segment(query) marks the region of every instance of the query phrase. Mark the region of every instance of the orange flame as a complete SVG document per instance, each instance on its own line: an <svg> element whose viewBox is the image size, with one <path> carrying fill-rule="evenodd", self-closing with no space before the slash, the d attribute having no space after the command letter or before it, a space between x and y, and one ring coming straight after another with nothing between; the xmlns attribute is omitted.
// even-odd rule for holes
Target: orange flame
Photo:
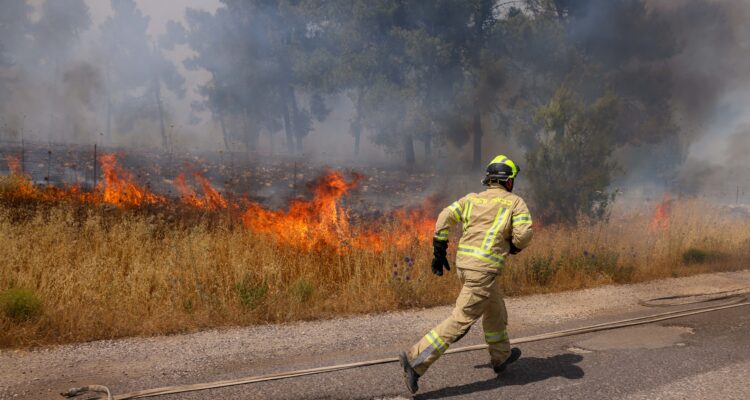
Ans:
<svg viewBox="0 0 750 400"><path fill-rule="evenodd" d="M245 200L239 203L230 203L213 187L208 179L197 173L191 174L194 184L199 187L200 194L189 184L186 175L182 174L175 178L174 185L180 195L180 202L193 207L210 210L231 209L235 210L244 209L240 219L247 228L259 233L271 235L283 244L307 250L332 249L339 252L352 248L380 252L386 250L387 246L402 250L414 245L423 244L431 240L434 227L434 203L430 198L418 209L399 209L379 219L367 221L367 225L352 220L349 209L342 205L342 200L361 182L362 176L354 174L349 181L339 171L329 171L312 184L312 200L295 199L290 202L287 210L269 210L259 204ZM69 200L98 204L107 203L122 207L132 207L157 204L170 204L168 199L153 193L136 183L131 173L121 167L118 163L115 154L105 154L99 157L105 179L91 192L84 192L77 186L40 188L35 186L28 178L20 173L20 164L17 159L7 159L16 184L10 196L44 201Z"/></svg>
<svg viewBox="0 0 750 400"><path fill-rule="evenodd" d="M104 176L104 181L100 185L100 189L103 193L103 202L121 206L132 206L165 203L166 199L138 186L134 181L131 174L119 166L115 154L104 154L99 157L100 162Z"/></svg>
<svg viewBox="0 0 750 400"><path fill-rule="evenodd" d="M288 211L271 211L265 209L257 203L250 203L242 217L244 224L249 228L257 232L271 234L283 242L308 249L321 244L338 247L345 238L351 237L351 234L347 211L338 206L339 199L356 186L361 177L355 176L353 181L347 182L341 173L336 171L330 171L318 180L313 189L314 196L312 200L294 200L290 203Z"/></svg>
<svg viewBox="0 0 750 400"><path fill-rule="evenodd" d="M220 209L226 209L229 205L226 199L213 187L208 179L197 173L193 173L193 177L201 187L203 194L201 198L188 184L185 175L181 174L173 181L176 188L181 195L181 201L185 204L193 206L197 208L202 208L215 210Z"/></svg>
<svg viewBox="0 0 750 400"><path fill-rule="evenodd" d="M650 224L651 229L655 231L666 231L669 229L670 223L671 206L672 200L670 194L664 194L663 198L660 204L656 208Z"/></svg>
<svg viewBox="0 0 750 400"><path fill-rule="evenodd" d="M22 176L23 174L20 161L17 157L11 156L7 156L7 158L6 158L11 175L18 176Z"/></svg>
<svg viewBox="0 0 750 400"><path fill-rule="evenodd" d="M349 211L340 205L341 199L357 186L362 177L356 174L352 180L347 182L341 173L336 171L329 171L315 183L313 191L314 195L312 200L295 200L291 202L288 211L270 211L255 203L250 203L243 217L243 221L248 228L256 232L271 234L283 243L309 250L316 248L333 248L340 251L348 247L378 252L383 251L388 243L402 250L412 244L429 241L432 237L435 221L427 214L432 212L432 201L428 200L419 210L398 210L381 219L377 229L351 224Z"/></svg>

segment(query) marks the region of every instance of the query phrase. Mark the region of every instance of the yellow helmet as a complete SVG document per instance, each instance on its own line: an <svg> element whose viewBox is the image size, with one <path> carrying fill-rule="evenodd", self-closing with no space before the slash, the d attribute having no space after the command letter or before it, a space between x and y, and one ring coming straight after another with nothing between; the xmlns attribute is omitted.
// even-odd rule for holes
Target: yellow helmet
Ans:
<svg viewBox="0 0 750 400"><path fill-rule="evenodd" d="M504 182L510 179L514 179L520 170L516 163L504 155L497 155L488 165L486 171L486 175L481 183L488 186L490 181L499 181Z"/></svg>

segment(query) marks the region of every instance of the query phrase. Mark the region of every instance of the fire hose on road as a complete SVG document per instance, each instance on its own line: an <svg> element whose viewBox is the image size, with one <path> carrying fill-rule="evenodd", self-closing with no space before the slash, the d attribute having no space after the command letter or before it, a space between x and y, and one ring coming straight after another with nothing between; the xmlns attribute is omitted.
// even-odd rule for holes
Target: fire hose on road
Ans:
<svg viewBox="0 0 750 400"><path fill-rule="evenodd" d="M511 339L511 344L517 344L534 342L576 335L641 325L744 306L750 306L750 297L748 297L748 288L730 291L661 297L639 302L642 306L651 307L683 306L711 302L721 302L716 304L676 311L667 312L591 325L572 329L562 330L524 337ZM100 385L90 385L79 388L73 388L60 394L66 397L74 397L89 392L106 393L106 397L98 399L119 400L134 399L189 392L284 379L332 372L363 367L398 362L398 357L380 359L271 374L204 383L164 387L131 392L113 396L107 387ZM456 348L448 350L446 354L459 353L487 349L487 345L483 344Z"/></svg>

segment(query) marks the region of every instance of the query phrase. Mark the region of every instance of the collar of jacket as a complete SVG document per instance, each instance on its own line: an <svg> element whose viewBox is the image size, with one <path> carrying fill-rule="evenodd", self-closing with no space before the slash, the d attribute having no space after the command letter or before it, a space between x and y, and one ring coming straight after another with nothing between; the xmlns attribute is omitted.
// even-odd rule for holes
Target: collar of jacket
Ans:
<svg viewBox="0 0 750 400"><path fill-rule="evenodd" d="M490 185L489 187L488 185L488 189L502 189L506 191L508 190L504 187L500 185Z"/></svg>

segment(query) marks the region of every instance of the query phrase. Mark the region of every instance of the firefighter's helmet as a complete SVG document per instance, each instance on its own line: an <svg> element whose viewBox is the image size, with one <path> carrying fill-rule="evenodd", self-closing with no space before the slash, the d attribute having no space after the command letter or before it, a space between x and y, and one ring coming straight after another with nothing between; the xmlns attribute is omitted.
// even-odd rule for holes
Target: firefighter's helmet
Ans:
<svg viewBox="0 0 750 400"><path fill-rule="evenodd" d="M488 165L486 171L486 175L482 181L483 185L489 185L491 181L496 181L505 182L516 177L520 170L516 163L504 155L497 155Z"/></svg>

